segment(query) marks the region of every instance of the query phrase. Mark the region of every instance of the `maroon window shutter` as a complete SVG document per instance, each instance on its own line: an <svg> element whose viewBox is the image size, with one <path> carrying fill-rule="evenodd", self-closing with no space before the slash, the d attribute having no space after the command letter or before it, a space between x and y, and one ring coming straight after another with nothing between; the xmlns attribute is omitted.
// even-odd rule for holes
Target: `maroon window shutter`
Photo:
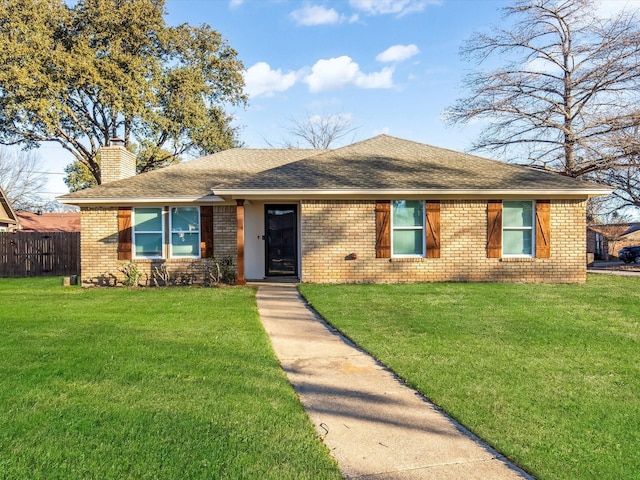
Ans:
<svg viewBox="0 0 640 480"><path fill-rule="evenodd" d="M132 256L132 207L118 207L118 260L131 260Z"/></svg>
<svg viewBox="0 0 640 480"><path fill-rule="evenodd" d="M536 221L536 235L535 239L536 249L536 258L550 258L550 200L538 200L536 203L536 211L535 215Z"/></svg>
<svg viewBox="0 0 640 480"><path fill-rule="evenodd" d="M487 204L487 258L500 258L502 251L502 202L499 200L490 200Z"/></svg>
<svg viewBox="0 0 640 480"><path fill-rule="evenodd" d="M201 243L201 258L212 258L214 255L213 245L214 241L213 228L213 206L202 206L200 209L200 221Z"/></svg>
<svg viewBox="0 0 640 480"><path fill-rule="evenodd" d="M391 258L391 208L389 199L376 202L376 253L376 258Z"/></svg>
<svg viewBox="0 0 640 480"><path fill-rule="evenodd" d="M440 258L440 201L425 201L426 219L426 254L427 258Z"/></svg>

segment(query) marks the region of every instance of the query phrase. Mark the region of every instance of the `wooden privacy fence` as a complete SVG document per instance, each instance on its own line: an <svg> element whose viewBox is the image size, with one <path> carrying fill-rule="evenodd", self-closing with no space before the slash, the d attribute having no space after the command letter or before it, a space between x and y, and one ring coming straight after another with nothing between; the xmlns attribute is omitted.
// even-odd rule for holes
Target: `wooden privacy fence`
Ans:
<svg viewBox="0 0 640 480"><path fill-rule="evenodd" d="M25 277L75 275L80 273L80 232L20 232L13 233L0 233L0 277Z"/></svg>

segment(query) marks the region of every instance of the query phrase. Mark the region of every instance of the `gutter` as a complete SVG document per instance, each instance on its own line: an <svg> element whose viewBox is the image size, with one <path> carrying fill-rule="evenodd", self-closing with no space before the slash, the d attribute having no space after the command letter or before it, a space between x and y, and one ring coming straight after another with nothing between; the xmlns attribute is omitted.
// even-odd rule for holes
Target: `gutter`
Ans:
<svg viewBox="0 0 640 480"><path fill-rule="evenodd" d="M589 198L602 195L608 195L614 191L610 188L582 188L578 189L378 189L374 190L368 189L255 189L215 189L215 195L219 197L244 198L296 198L300 199L321 198L341 199L346 198L367 198L378 199L382 197L387 198L397 198L401 199L413 197L440 199L445 198L467 199L474 198L522 198L526 197L542 199L579 198Z"/></svg>
<svg viewBox="0 0 640 480"><path fill-rule="evenodd" d="M56 200L63 204L82 205L125 205L142 204L146 205L159 204L165 205L170 204L197 204L218 203L226 201L218 196L207 195L203 197L93 197L72 198L66 197L56 197Z"/></svg>
<svg viewBox="0 0 640 480"><path fill-rule="evenodd" d="M76 205L145 205L190 204L215 204L222 203L231 199L254 199L258 200L283 199L377 199L383 198L398 199L418 198L423 199L488 199L511 198L552 199L571 199L590 198L602 195L608 195L614 191L610 188L583 188L579 189L394 189L230 189L215 189L215 194L198 197L84 197L76 198L63 196L55 198L61 203Z"/></svg>

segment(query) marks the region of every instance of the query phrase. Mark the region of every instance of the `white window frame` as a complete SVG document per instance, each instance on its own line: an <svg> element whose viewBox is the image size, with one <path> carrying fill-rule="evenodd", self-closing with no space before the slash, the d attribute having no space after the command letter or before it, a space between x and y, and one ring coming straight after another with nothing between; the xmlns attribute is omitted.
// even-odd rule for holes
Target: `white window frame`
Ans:
<svg viewBox="0 0 640 480"><path fill-rule="evenodd" d="M536 239L535 236L536 202L532 200L522 199L515 200L507 200L503 201L502 230L502 256L506 258L535 258L536 247L535 244ZM504 214L505 204L511 203L518 203L527 202L531 204L531 219L530 226L505 226L505 216ZM531 253L527 254L508 254L504 252L505 242L505 231L531 231Z"/></svg>
<svg viewBox="0 0 640 480"><path fill-rule="evenodd" d="M172 206L168 207L169 223L169 229L167 242L169 246L169 252L170 258L201 258L201 251L200 249L201 241L200 206L184 205L181 206ZM197 255L174 255L173 248L173 233L182 233L182 230L174 230L173 225L173 215L172 210L181 208L195 208L197 212L198 227L197 232L198 236L197 249ZM196 233L196 231L189 231L188 233Z"/></svg>
<svg viewBox="0 0 640 480"><path fill-rule="evenodd" d="M164 258L165 234L165 210L163 207L149 206L141 206L139 207L134 207L132 210L132 258L137 259L160 259ZM140 233L147 234L160 234L161 238L161 251L160 255L147 255L141 256L137 255L136 240L136 211L142 209L153 209L160 210L160 216L161 230L157 231L145 231Z"/></svg>
<svg viewBox="0 0 640 480"><path fill-rule="evenodd" d="M390 206L391 214L390 218L391 244L390 246L391 250L391 258L424 258L426 255L426 235L425 231L426 225L426 219L425 202L422 200L412 200L402 199L400 200L392 200ZM401 226L395 227L393 219L394 213L394 203L402 201L415 201L420 202L422 214L422 226ZM414 231L419 230L422 232L422 252L419 254L398 254L394 253L394 235L396 230L410 230Z"/></svg>

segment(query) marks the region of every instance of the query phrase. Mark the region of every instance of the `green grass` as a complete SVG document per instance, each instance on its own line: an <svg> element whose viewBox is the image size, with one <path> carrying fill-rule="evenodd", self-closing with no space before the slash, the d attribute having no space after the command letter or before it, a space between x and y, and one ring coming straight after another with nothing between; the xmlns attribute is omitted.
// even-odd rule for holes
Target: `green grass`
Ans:
<svg viewBox="0 0 640 480"><path fill-rule="evenodd" d="M367 285L302 285L300 289L305 297L327 320L460 422L532 474L542 479L640 479L640 278L590 276L587 285L533 285L461 283L453 284Z"/></svg>
<svg viewBox="0 0 640 480"><path fill-rule="evenodd" d="M257 314L254 290L248 288L88 289L61 287L61 279L0 280L0 479L226 479L340 479L339 471L315 433L303 409L274 356Z"/></svg>

